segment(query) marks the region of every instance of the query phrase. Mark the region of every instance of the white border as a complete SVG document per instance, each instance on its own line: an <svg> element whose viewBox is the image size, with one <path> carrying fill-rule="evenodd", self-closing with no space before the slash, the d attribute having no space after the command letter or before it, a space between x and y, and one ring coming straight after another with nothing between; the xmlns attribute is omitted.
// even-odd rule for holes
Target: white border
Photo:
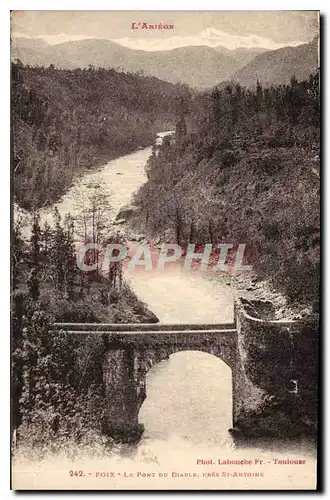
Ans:
<svg viewBox="0 0 330 500"><path fill-rule="evenodd" d="M270 2L257 1L253 0L247 3L241 0L232 0L228 5L215 0L191 0L187 1L181 0L167 0L165 3L155 4L154 0L124 0L117 2L102 0L96 0L92 2L85 0L60 0L47 2L47 5L40 0L32 0L28 2L20 0L11 1L7 8L14 10L119 10L142 10L149 11L182 10L217 11L222 10L226 11L237 10L299 10L319 10L320 6L310 1L300 0L299 5L295 1L289 0L281 0ZM324 7L326 6L326 1L322 2Z"/></svg>
<svg viewBox="0 0 330 500"><path fill-rule="evenodd" d="M319 9L325 17L329 11L328 2L322 1L317 3L301 0L297 2L286 0L279 0L271 2L257 1L246 2L233 0L228 4L213 0L196 1L168 0L157 7L155 0L123 0L116 2L95 0L91 2L86 0L75 1L69 0L52 0L46 3L40 0L26 1L17 0L10 2L3 2L0 7L0 38L1 72L0 80L1 86L0 96L1 100L1 155L0 210L1 238L2 245L1 260L2 266L0 283L1 333L0 351L3 358L0 363L1 397L2 409L0 413L1 447L0 481L1 499L12 498L13 492L9 492L9 394L9 288L9 220L10 216L9 177L10 154L9 115L10 111L9 102L10 89L9 48L10 27L9 18L9 10L315 10ZM329 115L329 101L325 100L328 79L328 46L325 34L323 32L324 50L325 54L323 58L323 95L324 117L323 134L326 133L326 122ZM328 167L326 163L328 145L324 136L323 178L324 202L324 223L326 228L330 222L330 208L326 200L329 192L329 176L325 174ZM330 361L329 344L326 340L328 332L328 319L326 315L323 333L323 346L325 347L323 356L324 366ZM325 439L326 431L323 436L325 459L329 448L329 438ZM324 427L328 413L328 401L323 401L325 413L323 417ZM324 389L328 388L329 376L329 370L326 370L326 376L323 382ZM222 497L234 498L242 495L221 492ZM326 293L324 299L324 313L329 309L328 296ZM330 231L326 231L325 248L330 248L329 235ZM329 269L324 264L324 273L329 283ZM110 492L111 496L121 498L126 495ZM84 497L95 498L97 493L83 495ZM61 494L62 498L69 498L69 494ZM262 494L258 494L258 498L266 496L266 492ZM292 493L289 497L300 495L299 493ZM324 481L327 487L326 469ZM29 496L35 497L40 496L33 493ZM326 18L322 29L325 31ZM202 493L193 497L203 497ZM280 497L280 493L271 496ZM59 494L47 494L54 497ZM172 497L179 494L170 493Z"/></svg>

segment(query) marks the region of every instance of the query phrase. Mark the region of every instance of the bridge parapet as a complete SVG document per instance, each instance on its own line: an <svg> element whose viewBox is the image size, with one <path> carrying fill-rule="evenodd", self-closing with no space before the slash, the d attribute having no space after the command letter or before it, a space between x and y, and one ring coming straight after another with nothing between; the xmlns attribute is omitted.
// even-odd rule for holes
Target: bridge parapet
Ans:
<svg viewBox="0 0 330 500"><path fill-rule="evenodd" d="M164 332L179 331L193 331L236 330L236 323L224 323L220 324L216 323L208 324L186 324L182 323L178 324L174 323L97 323L53 323L52 330L63 330L72 333L76 332L83 333L81 332L93 333L102 332L100 333L108 332L106 333L115 332L137 332L160 331Z"/></svg>

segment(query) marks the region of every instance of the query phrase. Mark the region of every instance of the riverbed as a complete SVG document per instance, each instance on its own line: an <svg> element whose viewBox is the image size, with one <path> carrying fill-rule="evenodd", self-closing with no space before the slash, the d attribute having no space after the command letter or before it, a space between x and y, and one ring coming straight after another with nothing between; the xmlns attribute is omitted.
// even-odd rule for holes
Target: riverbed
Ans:
<svg viewBox="0 0 330 500"><path fill-rule="evenodd" d="M224 362L202 352L184 352L171 356L169 360L159 364L148 375L147 399L141 410L141 420L147 428L143 438L149 440L155 435L159 439L165 436L167 440L183 431L183 439L195 439L198 435L202 441L207 427L207 434L213 441L221 438L222 442L231 442L227 430L231 425L231 374ZM149 272L139 269L129 271L126 266L123 273L135 293L162 322L171 323L231 323L233 319L233 294L228 284L211 281L199 273L183 271L179 267L163 272ZM110 222L114 221L120 209L130 203L134 194L147 180L145 165L151 153L151 146L114 160L77 180L78 186L94 182L105 183L111 195L112 211L110 217ZM56 205L62 217L69 213L74 213L77 207L77 185L74 185ZM51 221L53 207L41 212L41 219ZM158 133L157 143L160 144L164 136L173 132ZM184 423L183 429L177 424ZM166 401L166 411L162 406ZM212 427L216 421L216 430ZM205 418L209 424L205 426Z"/></svg>
<svg viewBox="0 0 330 500"><path fill-rule="evenodd" d="M288 453L282 443L269 444L269 450L253 444L242 450L237 448L228 430L232 426L231 371L225 363L211 355L202 352L188 351L175 354L152 368L147 376L147 398L140 411L140 422L144 424L145 430L141 441L137 447L119 447L106 462L102 461L102 467L119 466L136 472L137 468L159 472L163 470L180 470L204 472L215 471L217 467L197 467L197 458L214 460L218 458L235 457L267 458ZM125 270L125 277L136 294L163 323L231 323L233 319L234 294L229 280L211 280L201 274L174 269L167 273L155 272L151 273ZM109 162L105 165L79 179L76 183L87 183L95 179L106 184L111 192L111 221L115 220L120 208L130 203L133 195L147 180L145 165L152 151L149 147ZM257 489L271 483L271 478L280 473L285 479L281 487L311 486L311 473L315 467L312 450L302 441L291 455L308 455L308 466L302 471L293 471L290 478L284 469L279 470L268 465L268 477L254 484ZM75 184L56 205L62 217L75 211L77 187ZM241 479L239 484L214 477L205 483L205 488L217 488L232 489L251 486L251 479ZM153 486L158 488L166 484L169 489L192 487L179 478L176 483L169 479ZM125 489L136 487L149 488L151 483L142 478L140 482L135 475L132 480L125 483ZM41 212L41 220L50 220L52 211L48 209ZM90 479L90 488L102 488L102 483ZM83 467L87 457L79 457L79 469ZM57 470L65 468L63 460L57 460ZM161 133L157 140L159 144L167 133ZM112 486L109 481L103 483L103 488ZM202 489L200 481L193 488ZM79 484L72 483L70 487L79 488ZM89 468L101 467L96 463Z"/></svg>

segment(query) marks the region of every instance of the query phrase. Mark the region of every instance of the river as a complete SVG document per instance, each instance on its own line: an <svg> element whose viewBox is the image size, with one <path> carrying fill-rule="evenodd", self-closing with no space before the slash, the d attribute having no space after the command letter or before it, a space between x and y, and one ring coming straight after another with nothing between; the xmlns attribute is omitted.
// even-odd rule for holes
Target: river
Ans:
<svg viewBox="0 0 330 500"><path fill-rule="evenodd" d="M184 272L179 269L171 269L164 273L150 273L138 270L130 271L126 267L125 277L139 298L144 301L157 316L161 322L174 323L229 323L233 321L233 294L229 285L206 279L199 273ZM87 185L93 181L103 183L108 187L111 198L112 213L108 216L113 222L121 208L131 202L133 194L143 184L147 181L145 166L148 158L151 154L151 146L112 161L92 172L86 174L73 185L56 205L58 210L62 217L69 213L74 214L77 209L79 186ZM53 207L41 211L41 220L51 222ZM160 144L164 136L173 132L158 133L157 143ZM122 226L113 226L113 230L125 231Z"/></svg>
<svg viewBox="0 0 330 500"><path fill-rule="evenodd" d="M202 352L183 352L172 356L152 369L148 376L147 398L141 410L141 420L147 428L143 439L149 441L153 437L170 439L175 436L188 440L204 439L231 443L227 429L231 426L231 376L229 368L220 360ZM218 283L205 278L199 273L184 272L179 269L173 269L164 273L159 272L131 271L125 268L125 277L138 297L146 303L151 311L155 313L161 322L174 323L229 323L233 321L233 295L230 287L223 283ZM151 152L150 147L111 161L97 170L85 175L77 181L78 185L83 185L93 181L104 183L108 186L111 194L112 216L113 221L120 209L131 202L133 194L147 179L144 167ZM74 185L56 205L62 217L76 210L77 185ZM41 212L41 220L50 220L52 209ZM160 144L164 136L173 132L158 133L157 143Z"/></svg>
<svg viewBox="0 0 330 500"><path fill-rule="evenodd" d="M137 447L122 446L111 456L114 461L124 460L126 470L135 470L143 465L143 470L200 470L213 472L214 468L196 469L196 459L241 457L266 458L279 453L281 443L269 444L268 450L258 445L251 445L242 450L237 448L227 430L232 426L231 407L231 371L226 364L217 358L202 352L189 351L174 354L151 369L147 378L147 397L140 411L140 420L146 427L141 441ZM233 321L233 292L229 283L213 281L201 275L172 270L168 273L125 272L125 276L135 292L157 316L161 322L186 323L223 323ZM88 182L95 178L106 183L112 192L113 218L123 206L129 204L133 194L147 179L144 167L152 149L147 148L111 161L92 173L87 173L78 182ZM74 185L56 205L61 215L74 211L76 190ZM315 465L311 457L309 466L302 476L294 471L286 486L308 483L310 470ZM188 484L180 479L175 483L164 479L168 488L183 488ZM239 485L232 486L225 480L221 487L230 488L247 487L249 479L242 479ZM124 485L128 488L136 486L150 488L148 481L140 482L136 480ZM219 480L212 478L204 488L219 488ZM309 453L302 441L295 453ZM51 216L49 210L42 213L42 220ZM278 470L269 473L267 485L271 475L278 474ZM166 133L158 135L158 144ZM92 487L103 488L96 481ZM267 483L262 480L257 487ZM294 455L291 449L290 456Z"/></svg>

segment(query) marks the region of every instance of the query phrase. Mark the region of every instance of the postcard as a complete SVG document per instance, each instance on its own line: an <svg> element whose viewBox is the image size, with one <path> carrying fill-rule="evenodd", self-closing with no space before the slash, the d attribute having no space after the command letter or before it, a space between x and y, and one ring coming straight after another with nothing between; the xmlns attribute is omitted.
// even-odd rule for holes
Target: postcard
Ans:
<svg viewBox="0 0 330 500"><path fill-rule="evenodd" d="M13 490L315 490L319 487L317 455L319 411L320 147L320 19L317 11L11 11L11 184L12 188L11 485Z"/></svg>

